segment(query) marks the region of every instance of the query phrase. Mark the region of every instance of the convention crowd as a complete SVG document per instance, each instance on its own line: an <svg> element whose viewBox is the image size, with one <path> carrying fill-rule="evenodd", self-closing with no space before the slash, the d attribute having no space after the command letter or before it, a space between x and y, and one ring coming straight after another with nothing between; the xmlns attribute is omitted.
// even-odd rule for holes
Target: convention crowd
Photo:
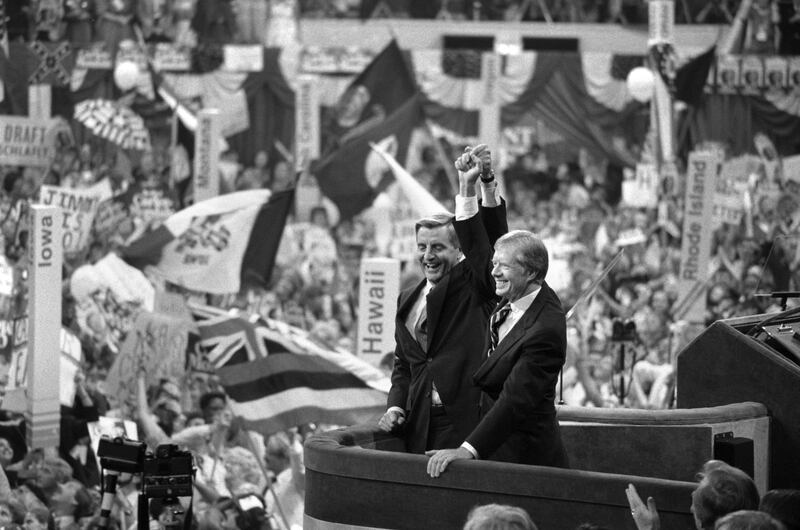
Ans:
<svg viewBox="0 0 800 530"><path fill-rule="evenodd" d="M72 407L61 406L60 444L56 451L28 451L25 440L25 418L18 413L0 410L0 528L100 528L100 476L89 427L103 419L136 425L134 432L152 448L169 442L191 451L198 470L192 509L198 528L294 528L302 526L304 475L301 446L305 437L326 426L302 425L285 432L259 433L243 429L239 419L230 416L222 386L213 372L196 366L179 379L165 379L153 384L137 373L136 407L123 407L106 388L106 377L141 307L103 290L89 291L72 277L75 271L119 250L187 204L186 155L155 143L152 153L127 152L77 134L78 142L62 142L49 168L0 166L0 323L0 366L7 381L15 347L14 322L27 315L28 212L44 185L87 190L102 183L114 197L94 221L90 239L80 251L65 254L62 326L80 343L81 355ZM777 310L780 301L757 294L800 288L797 230L800 178L768 156L730 157L721 145L697 146L716 149L734 169L728 185L746 197L741 214L714 227L709 279L688 293L679 293L684 167L676 179L661 182L651 205L627 205L622 192L623 174L585 154L568 158L535 144L503 163L502 180L510 227L533 230L545 240L551 253L552 284L571 316L568 322L568 354L558 401L574 406L668 408L673 404L676 354L699 330L685 321L686 313L697 297L705 298L705 322ZM188 299L224 309L236 309L293 324L332 347L354 352L358 312L358 271L361 258L391 255L403 260L401 287L415 284L422 276L409 252L392 243L374 210L383 208L407 223L409 206L391 189L367 212L341 222L335 208L321 197L312 175L302 175L298 186L309 192L289 216L269 286L248 286L234 296L181 292ZM642 2L452 2L382 2L391 6L426 11L418 16L450 18L642 23ZM202 38L218 42L251 42L259 24L238 24L267 2L197 1L201 15L191 25ZM252 166L244 167L233 151L222 154L226 191L265 188L277 191L291 185L290 163L277 152L256 154ZM464 146L445 146L446 157L428 144L415 150L408 170L452 212L455 189L440 159L454 159ZM67 2L66 31L72 41L92 40L91 16L97 4L109 4L99 19L126 28L137 2ZM108 528L137 528L136 502L140 476L121 474ZM363 16L363 2L301 1L298 9L306 18ZM148 39L162 31L170 40L173 17L187 24L194 2L141 2L175 9L146 27ZM40 37L56 29L45 9L32 13L10 13L10 39L27 39L27 22L16 23L29 15L42 23L35 31ZM735 2L707 2L707 9L688 11L693 22L729 23ZM267 507L269 522L262 520L264 511L242 502L252 494ZM169 518L170 512L156 502L151 507L152 518ZM791 2L766 2L784 14ZM392 357L389 351L381 368L390 373ZM5 2L9 11L18 3Z"/></svg>
<svg viewBox="0 0 800 530"><path fill-rule="evenodd" d="M139 437L153 447L167 441L189 449L197 456L199 492L192 507L201 527L218 528L246 512L231 499L272 486L265 499L278 528L299 524L302 516L302 440L318 426L305 425L284 433L245 432L226 409L224 392L213 372L195 368L181 380L163 380L149 387L140 373L137 409L122 408L104 389L105 378L140 307L116 300L109 292L81 293L70 275L78 268L116 251L181 207L185 192L170 170L171 161L181 159L162 150L132 155L91 140L82 145L63 144L47 171L29 167L4 167L1 212L5 267L13 274L13 289L1 297L3 318L9 322L25 314L27 292L26 211L36 200L42 183L80 189L106 182L118 197L130 195L130 215L113 223L96 223L85 252L65 254L62 325L81 342L82 355L73 407L62 407L61 444L57 452L26 451L22 415L4 412L0 442L6 480L2 481L4 504L0 504L0 525L53 516L62 528L92 527L97 523L99 473L86 426L102 417L136 421ZM565 404L604 407L668 408L673 402L675 353L699 331L683 319L692 300L680 299L677 280L680 261L683 200L682 179L660 184L658 200L650 207L630 207L621 196L621 183L607 167L584 153L573 162L551 164L546 149L534 144L503 170L510 228L533 229L547 242L552 262L549 283L556 289L565 308L575 308L568 322L568 355L560 398ZM357 315L358 262L362 258L395 252L379 234L372 209L342 223L332 205L318 195L315 203L298 204L288 221L268 288L249 286L236 296L203 297L199 292L184 295L224 309L234 308L297 325L328 345L354 351ZM691 296L706 298L705 322L775 310L779 301L756 294L798 287L796 234L797 202L795 179L774 162L750 154L739 168L747 168L744 213L735 224L721 223L715 228L709 282L697 285ZM242 167L231 152L222 157L232 168L228 185L235 190L285 187L285 161L258 154L252 167ZM454 196L446 172L430 145L423 145L409 165L416 179L451 209ZM405 253L401 285L410 285L420 278L418 264ZM114 522L135 529L135 513L115 505ZM136 478L121 477L119 490L132 501L136 495ZM3 365L8 369L14 334L6 339ZM395 190L389 189L394 210L404 209ZM299 185L314 189L314 176L304 174ZM617 256L615 264L605 277L600 273ZM381 368L391 372L391 354Z"/></svg>

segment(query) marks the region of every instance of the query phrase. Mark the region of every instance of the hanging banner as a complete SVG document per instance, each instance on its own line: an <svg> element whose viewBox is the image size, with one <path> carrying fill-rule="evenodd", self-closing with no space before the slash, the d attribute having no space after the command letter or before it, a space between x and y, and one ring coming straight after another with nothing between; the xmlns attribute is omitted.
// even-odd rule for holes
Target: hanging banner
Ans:
<svg viewBox="0 0 800 530"><path fill-rule="evenodd" d="M761 93L762 88L765 84L764 79L764 64L759 56L750 55L741 57L741 94L756 95Z"/></svg>
<svg viewBox="0 0 800 530"><path fill-rule="evenodd" d="M54 139L53 135L49 134L48 130L52 124L52 120L2 115L0 119L0 165L45 167L49 165L55 152Z"/></svg>
<svg viewBox="0 0 800 530"><path fill-rule="evenodd" d="M719 163L719 159L712 152L695 152L690 153L687 170L685 200L679 282L679 298L683 298L708 279L708 272L713 231L712 216L716 181ZM705 296L701 295L697 297L683 316L683 320L693 323L702 323L705 315Z"/></svg>
<svg viewBox="0 0 800 530"><path fill-rule="evenodd" d="M717 91L722 94L733 94L737 93L740 85L740 71L741 65L739 56L720 56L717 58L716 77L716 81Z"/></svg>
<svg viewBox="0 0 800 530"><path fill-rule="evenodd" d="M62 224L63 230L63 251L68 254L80 252L85 249L89 241L94 220L99 205L103 198L101 193L97 190L91 189L76 189L45 185L41 185L40 204L56 206L62 208L63 218Z"/></svg>
<svg viewBox="0 0 800 530"><path fill-rule="evenodd" d="M768 89L779 90L784 88L787 86L788 76L788 62L786 58L782 57L764 57L764 69L765 83Z"/></svg>
<svg viewBox="0 0 800 530"><path fill-rule="evenodd" d="M302 171L307 168L311 161L319 157L320 153L320 105L318 88L319 84L319 77L308 75L299 76L295 94L295 171Z"/></svg>
<svg viewBox="0 0 800 530"><path fill-rule="evenodd" d="M399 294L400 272L399 260L387 258L369 258L363 260L360 268L359 306L357 354L375 366L379 365L383 356L394 351L395 346L394 335L394 323L397 301Z"/></svg>
<svg viewBox="0 0 800 530"><path fill-rule="evenodd" d="M356 47L329 47L305 46L301 52L300 57L300 71L308 73L359 74L366 68L373 59L375 54L372 50Z"/></svg>

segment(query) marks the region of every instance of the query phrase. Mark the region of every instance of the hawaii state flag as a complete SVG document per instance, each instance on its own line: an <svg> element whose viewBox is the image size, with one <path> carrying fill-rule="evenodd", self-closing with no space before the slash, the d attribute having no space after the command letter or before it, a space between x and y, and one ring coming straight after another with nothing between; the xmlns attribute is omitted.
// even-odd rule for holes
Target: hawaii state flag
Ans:
<svg viewBox="0 0 800 530"><path fill-rule="evenodd" d="M391 169L381 155L371 149L370 144L374 144L400 162L405 163L411 134L414 128L422 124L423 116L419 96L415 95L411 98L385 120L375 125L350 141L317 163L313 170L322 193L337 205L342 220L350 219L371 205L379 193L385 189L393 180Z"/></svg>
<svg viewBox="0 0 800 530"><path fill-rule="evenodd" d="M390 381L381 371L350 353L334 349L315 341L304 331L279 321L240 314L233 314L207 306L191 306L200 337L199 345L216 371L230 400L232 412L245 421L245 427L267 433L275 432L311 422L347 425L375 420L385 409Z"/></svg>
<svg viewBox="0 0 800 530"><path fill-rule="evenodd" d="M249 190L223 195L197 203L170 216L156 229L145 233L122 251L122 258L140 269L151 264L165 280L192 290L215 294L238 293L244 285L265 285L269 279L288 212L294 198L294 189L272 194L269 190Z"/></svg>

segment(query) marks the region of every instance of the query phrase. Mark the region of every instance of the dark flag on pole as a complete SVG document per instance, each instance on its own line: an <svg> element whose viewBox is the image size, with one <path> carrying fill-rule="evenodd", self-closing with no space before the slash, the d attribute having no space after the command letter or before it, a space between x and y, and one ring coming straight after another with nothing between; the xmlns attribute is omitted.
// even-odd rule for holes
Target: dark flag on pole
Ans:
<svg viewBox="0 0 800 530"><path fill-rule="evenodd" d="M405 163L410 136L414 128L422 124L423 116L419 96L414 96L387 118L346 143L318 163L313 170L322 192L337 205L342 220L351 218L370 206L379 193L384 190L393 178L391 170L382 158L370 148L370 142L381 146L402 164Z"/></svg>
<svg viewBox="0 0 800 530"><path fill-rule="evenodd" d="M692 58L680 66L676 66L676 56L675 51L671 44L665 43L660 43L651 47L649 51L651 62L669 89L674 98L694 106L701 103L710 68L713 64L716 52L716 46L713 46L703 53Z"/></svg>
<svg viewBox="0 0 800 530"><path fill-rule="evenodd" d="M322 158L367 129L384 120L416 93L416 84L402 52L394 38L351 83L340 98L335 107L323 110L322 123Z"/></svg>
<svg viewBox="0 0 800 530"><path fill-rule="evenodd" d="M703 53L691 59L676 70L674 83L675 87L675 98L693 106L699 105L702 101L705 85L716 54L716 46L714 45Z"/></svg>

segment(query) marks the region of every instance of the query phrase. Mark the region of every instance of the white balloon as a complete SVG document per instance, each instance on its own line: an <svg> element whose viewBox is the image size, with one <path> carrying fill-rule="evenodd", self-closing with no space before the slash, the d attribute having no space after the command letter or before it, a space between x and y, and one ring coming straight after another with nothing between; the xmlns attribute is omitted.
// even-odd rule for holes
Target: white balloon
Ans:
<svg viewBox="0 0 800 530"><path fill-rule="evenodd" d="M632 97L639 102L647 102L652 98L654 89L655 81L654 75L652 71L645 67L636 67L629 72L626 82L628 90Z"/></svg>
<svg viewBox="0 0 800 530"><path fill-rule="evenodd" d="M138 65L132 61L122 61L116 64L113 75L116 85L123 91L129 90L136 86L140 71Z"/></svg>

